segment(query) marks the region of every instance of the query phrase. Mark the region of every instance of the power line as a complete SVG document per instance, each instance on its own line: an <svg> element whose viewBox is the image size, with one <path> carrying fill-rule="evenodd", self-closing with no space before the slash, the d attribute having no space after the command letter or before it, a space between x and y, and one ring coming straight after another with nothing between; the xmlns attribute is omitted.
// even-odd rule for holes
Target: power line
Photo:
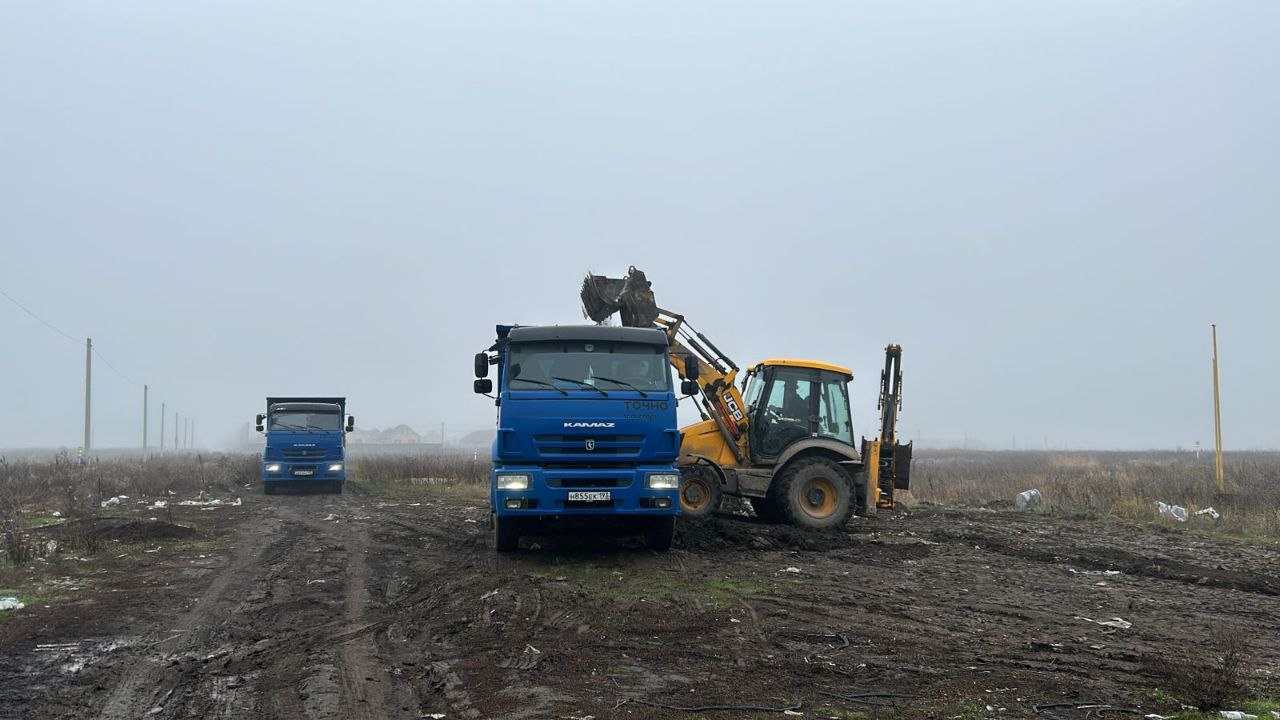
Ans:
<svg viewBox="0 0 1280 720"><path fill-rule="evenodd" d="M73 337L50 323L23 305L2 289L0 289L0 295L2 295L16 306L51 330L77 345L81 345L82 341Z"/></svg>
<svg viewBox="0 0 1280 720"><path fill-rule="evenodd" d="M103 356L96 347L93 350L94 354L106 364L109 369L116 373L119 377L135 387L142 387L140 384L134 381L120 371L104 356Z"/></svg>

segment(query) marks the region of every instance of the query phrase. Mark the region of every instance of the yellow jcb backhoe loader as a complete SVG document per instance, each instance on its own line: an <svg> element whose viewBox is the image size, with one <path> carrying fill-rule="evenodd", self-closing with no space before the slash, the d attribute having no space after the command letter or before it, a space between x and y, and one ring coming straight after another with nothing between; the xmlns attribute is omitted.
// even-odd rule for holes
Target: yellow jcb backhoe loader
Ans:
<svg viewBox="0 0 1280 720"><path fill-rule="evenodd" d="M681 315L659 308L644 273L632 266L624 279L587 275L580 293L585 316L601 324L617 312L623 326L661 328L669 338L671 362L682 380L695 381L702 421L684 428L680 455L682 512L689 517L705 517L717 511L724 495L746 497L760 518L816 528L842 526L854 512L873 513L876 508L893 508L895 489L908 489L912 446L897 444L896 419L901 406L901 347L889 344L880 389L881 428L878 438L861 440L861 453L855 445L847 386L854 376L848 368L821 361L790 359L767 359L747 368L741 387L735 385L740 368Z"/></svg>

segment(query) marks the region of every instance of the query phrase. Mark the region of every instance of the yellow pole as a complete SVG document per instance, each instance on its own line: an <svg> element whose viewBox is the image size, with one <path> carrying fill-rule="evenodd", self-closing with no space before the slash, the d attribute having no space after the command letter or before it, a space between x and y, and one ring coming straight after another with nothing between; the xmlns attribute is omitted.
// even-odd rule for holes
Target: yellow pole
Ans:
<svg viewBox="0 0 1280 720"><path fill-rule="evenodd" d="M1224 476L1220 408L1219 379L1219 367L1216 334L1216 324L1212 324L1213 346L1213 378L1215 433L1216 459L1216 476L1220 494L1225 493L1225 483Z"/></svg>

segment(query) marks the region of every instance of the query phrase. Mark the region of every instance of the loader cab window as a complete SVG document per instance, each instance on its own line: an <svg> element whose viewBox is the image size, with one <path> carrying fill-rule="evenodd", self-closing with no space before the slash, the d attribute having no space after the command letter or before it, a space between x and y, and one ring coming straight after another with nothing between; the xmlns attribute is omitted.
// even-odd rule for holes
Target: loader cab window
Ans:
<svg viewBox="0 0 1280 720"><path fill-rule="evenodd" d="M819 374L820 379L818 397L818 431L820 435L838 440L853 446L853 429L850 415L847 384L843 377L830 373L823 372Z"/></svg>
<svg viewBox="0 0 1280 720"><path fill-rule="evenodd" d="M754 453L765 458L774 458L793 443L811 435L812 414L811 405L815 372L804 368L774 366L764 368L759 399L756 404L754 416L757 430L752 435Z"/></svg>

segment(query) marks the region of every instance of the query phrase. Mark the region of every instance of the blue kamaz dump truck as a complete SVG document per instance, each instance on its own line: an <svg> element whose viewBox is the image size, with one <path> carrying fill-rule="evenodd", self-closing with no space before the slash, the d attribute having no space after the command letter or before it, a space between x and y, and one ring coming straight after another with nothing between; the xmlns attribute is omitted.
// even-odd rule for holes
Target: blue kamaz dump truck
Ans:
<svg viewBox="0 0 1280 720"><path fill-rule="evenodd" d="M354 429L354 418L345 414L346 400L341 397L267 397L267 413L256 415L256 430L266 434L262 473L265 494L272 494L286 483L294 486L326 490L341 494L346 472L345 435Z"/></svg>
<svg viewBox="0 0 1280 720"><path fill-rule="evenodd" d="M677 427L676 394L670 378L667 335L656 329L596 326L498 327L495 345L475 356L475 392L494 395L498 413L490 487L491 517L495 546L500 551L515 551L521 534L543 534L558 527L590 526L643 534L650 548L669 549L679 508L679 474L674 464L682 441ZM488 378L491 366L497 366L497 384Z"/></svg>

